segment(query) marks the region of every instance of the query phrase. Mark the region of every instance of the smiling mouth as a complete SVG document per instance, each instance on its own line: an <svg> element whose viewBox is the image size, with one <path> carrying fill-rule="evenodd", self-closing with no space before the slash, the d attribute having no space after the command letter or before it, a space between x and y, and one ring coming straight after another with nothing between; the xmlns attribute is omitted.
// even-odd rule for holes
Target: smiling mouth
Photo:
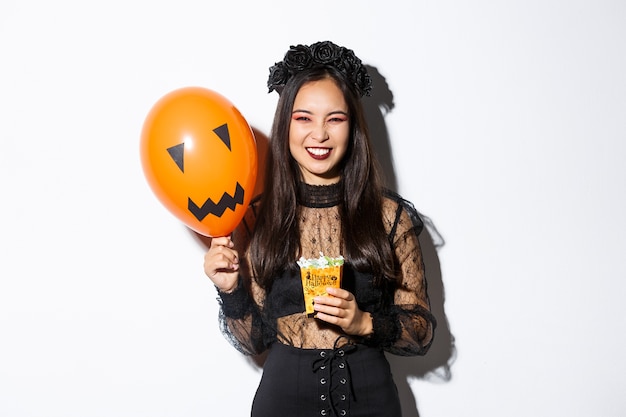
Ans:
<svg viewBox="0 0 626 417"><path fill-rule="evenodd" d="M306 148L307 151L311 157L318 160L322 160L327 158L330 154L332 149L328 148Z"/></svg>

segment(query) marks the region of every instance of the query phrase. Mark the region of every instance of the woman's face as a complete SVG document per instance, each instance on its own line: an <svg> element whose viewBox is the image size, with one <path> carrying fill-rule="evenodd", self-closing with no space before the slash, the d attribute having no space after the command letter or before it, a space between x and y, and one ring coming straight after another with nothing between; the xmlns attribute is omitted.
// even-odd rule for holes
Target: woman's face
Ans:
<svg viewBox="0 0 626 417"><path fill-rule="evenodd" d="M350 131L350 123L347 104L342 92L331 78L307 83L302 86L296 96L291 117L289 133L289 143L291 155L298 163L305 183L313 185L322 185L336 183L340 178L340 172L339 165L347 150Z"/></svg>

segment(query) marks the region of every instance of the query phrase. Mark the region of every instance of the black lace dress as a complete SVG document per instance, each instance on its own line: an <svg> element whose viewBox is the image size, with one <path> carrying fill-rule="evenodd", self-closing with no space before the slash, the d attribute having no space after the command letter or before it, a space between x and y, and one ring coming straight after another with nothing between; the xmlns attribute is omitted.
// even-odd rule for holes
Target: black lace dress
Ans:
<svg viewBox="0 0 626 417"><path fill-rule="evenodd" d="M423 225L413 206L395 194L387 193L384 198L383 215L389 241L380 244L391 244L401 270L402 279L394 289L385 292L372 286L373 275L352 269L348 258L344 266L342 287L353 293L361 310L371 313L373 320L373 334L365 338L346 335L337 327L307 316L299 272L288 269L276 278L270 290L265 291L242 270L239 287L230 294L220 293L222 331L231 343L244 354L253 355L269 350L264 366L262 379L252 406L252 417L279 416L288 417L327 416L392 417L401 415L398 396L384 352L405 356L425 354L432 342L435 320L430 311L422 257L418 237ZM299 195L302 257L317 258L321 252L332 257L341 255L340 223L338 207L342 193L339 186L310 186L302 183ZM242 224L233 237L238 250L244 253L249 232L254 224L256 205L252 204Z"/></svg>

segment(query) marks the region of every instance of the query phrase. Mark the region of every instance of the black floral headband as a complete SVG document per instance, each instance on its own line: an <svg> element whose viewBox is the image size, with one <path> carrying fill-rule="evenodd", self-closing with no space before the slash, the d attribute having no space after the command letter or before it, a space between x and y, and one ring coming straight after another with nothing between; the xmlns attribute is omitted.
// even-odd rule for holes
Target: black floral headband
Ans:
<svg viewBox="0 0 626 417"><path fill-rule="evenodd" d="M303 45L291 46L285 55L283 61L276 63L269 69L270 73L267 84L270 92L275 90L279 92L292 76L301 71L317 67L332 66L339 70L346 78L354 84L361 96L369 96L372 88L371 78L360 60L352 50L337 45L329 41L313 43L309 46Z"/></svg>

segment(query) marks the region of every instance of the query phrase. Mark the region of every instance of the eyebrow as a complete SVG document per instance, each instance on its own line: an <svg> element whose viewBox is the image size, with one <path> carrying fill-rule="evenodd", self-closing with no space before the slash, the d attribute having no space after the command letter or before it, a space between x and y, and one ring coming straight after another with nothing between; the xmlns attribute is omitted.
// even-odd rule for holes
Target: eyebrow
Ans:
<svg viewBox="0 0 626 417"><path fill-rule="evenodd" d="M326 116L334 115L338 114L348 116L348 113L344 111L340 110L336 110L328 113ZM300 113L313 114L311 111L302 109L294 109L292 112L292 114L296 113Z"/></svg>

